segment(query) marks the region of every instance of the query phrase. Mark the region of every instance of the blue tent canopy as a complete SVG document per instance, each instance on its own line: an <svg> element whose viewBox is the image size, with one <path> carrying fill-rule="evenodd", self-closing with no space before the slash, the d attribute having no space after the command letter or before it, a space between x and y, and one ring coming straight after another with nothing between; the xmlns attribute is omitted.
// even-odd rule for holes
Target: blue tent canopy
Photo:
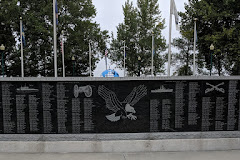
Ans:
<svg viewBox="0 0 240 160"><path fill-rule="evenodd" d="M101 76L104 77L119 77L119 74L115 71L111 69L107 69L109 70L104 70L106 71L102 72Z"/></svg>

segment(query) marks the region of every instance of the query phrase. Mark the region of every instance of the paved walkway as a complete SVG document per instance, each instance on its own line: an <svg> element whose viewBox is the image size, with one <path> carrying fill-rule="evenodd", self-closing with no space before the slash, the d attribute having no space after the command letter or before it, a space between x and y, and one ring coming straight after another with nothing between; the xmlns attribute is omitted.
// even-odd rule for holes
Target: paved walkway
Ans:
<svg viewBox="0 0 240 160"><path fill-rule="evenodd" d="M240 151L214 151L209 152L162 152L140 153L46 153L32 154L28 154L20 153L22 154L14 153L0 153L0 160L239 160L240 158Z"/></svg>

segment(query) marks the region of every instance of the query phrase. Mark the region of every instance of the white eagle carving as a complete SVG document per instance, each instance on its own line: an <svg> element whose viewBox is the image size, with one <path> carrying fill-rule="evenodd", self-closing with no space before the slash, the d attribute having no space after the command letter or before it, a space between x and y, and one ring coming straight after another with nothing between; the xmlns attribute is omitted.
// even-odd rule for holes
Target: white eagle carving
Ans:
<svg viewBox="0 0 240 160"><path fill-rule="evenodd" d="M122 118L123 119L127 118L131 120L137 120L137 118L134 114L136 113L135 109L133 107L140 99L146 95L147 95L147 90L146 86L142 85L139 86L134 88L131 93L127 96L123 102L120 102L117 97L115 93L104 86L102 85L101 84L98 88L98 94L105 100L107 109L108 109L114 113L111 114L106 116L106 117L109 121L114 122L118 121Z"/></svg>

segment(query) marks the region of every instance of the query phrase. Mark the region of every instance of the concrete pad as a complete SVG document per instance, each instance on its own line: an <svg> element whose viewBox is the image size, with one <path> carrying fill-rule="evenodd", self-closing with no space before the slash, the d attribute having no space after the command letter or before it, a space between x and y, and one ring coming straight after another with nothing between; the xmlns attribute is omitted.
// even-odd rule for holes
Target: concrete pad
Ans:
<svg viewBox="0 0 240 160"><path fill-rule="evenodd" d="M19 153L0 153L0 160L162 160L160 159L167 160L220 160L238 160L240 156L240 151L214 151L210 152L204 151L206 152L153 152L131 153L43 153L39 154L39 153L35 154Z"/></svg>
<svg viewBox="0 0 240 160"><path fill-rule="evenodd" d="M125 156L126 160L155 160L159 159L170 160L210 160L238 160L240 155L240 151L224 151L218 152L215 151L211 152L163 152L145 153L141 153L125 154Z"/></svg>
<svg viewBox="0 0 240 160"><path fill-rule="evenodd" d="M13 153L9 154L5 153L1 153L0 156L0 160L125 160L123 155L121 154L115 154L93 153L89 154L83 153L61 153L54 153L30 154L26 154L20 153L22 154Z"/></svg>

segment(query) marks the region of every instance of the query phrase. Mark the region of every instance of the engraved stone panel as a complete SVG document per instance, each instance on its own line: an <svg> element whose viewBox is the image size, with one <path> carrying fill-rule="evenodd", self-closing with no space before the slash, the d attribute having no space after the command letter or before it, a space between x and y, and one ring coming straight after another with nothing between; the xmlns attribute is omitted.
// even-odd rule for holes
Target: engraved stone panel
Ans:
<svg viewBox="0 0 240 160"><path fill-rule="evenodd" d="M158 132L194 132L217 131L233 131L240 130L240 107L239 80L158 80L100 81L72 81L31 81L27 82L19 81L0 82L0 134L73 134L96 133L135 133Z"/></svg>

